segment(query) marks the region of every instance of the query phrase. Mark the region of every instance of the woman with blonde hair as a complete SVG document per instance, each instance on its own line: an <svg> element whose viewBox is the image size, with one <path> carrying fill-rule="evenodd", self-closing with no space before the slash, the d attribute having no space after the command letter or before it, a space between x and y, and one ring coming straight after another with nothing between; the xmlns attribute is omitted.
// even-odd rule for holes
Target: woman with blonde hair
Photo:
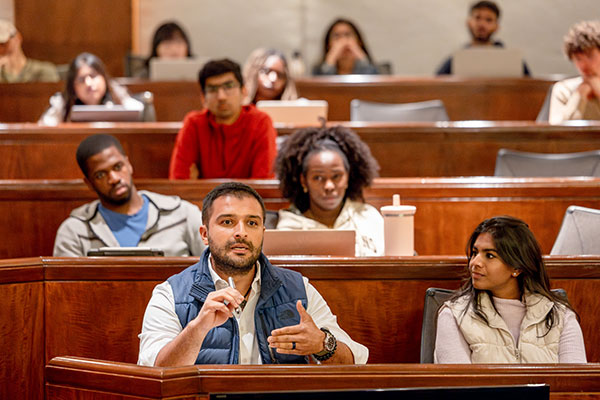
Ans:
<svg viewBox="0 0 600 400"><path fill-rule="evenodd" d="M246 61L242 71L246 89L247 95L244 100L244 104L256 104L257 101L264 100L296 100L298 97L294 82L289 73L287 61L283 53L275 49L258 48L252 52Z"/></svg>

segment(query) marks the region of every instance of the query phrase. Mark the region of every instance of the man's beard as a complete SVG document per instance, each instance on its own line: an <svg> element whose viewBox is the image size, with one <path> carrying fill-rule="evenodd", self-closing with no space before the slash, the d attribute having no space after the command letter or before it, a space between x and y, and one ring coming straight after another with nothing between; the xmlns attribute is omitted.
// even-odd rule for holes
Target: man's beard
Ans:
<svg viewBox="0 0 600 400"><path fill-rule="evenodd" d="M215 265L213 267L228 275L244 275L251 271L260 256L262 248L262 240L260 246L256 247L249 242L244 240L229 241L222 247L217 246L211 239L209 235L208 240L209 249ZM233 257L227 254L230 247L237 243L242 243L248 247L250 254L247 258L240 258Z"/></svg>
<svg viewBox="0 0 600 400"><path fill-rule="evenodd" d="M97 194L102 201L103 203L107 203L115 206L119 206L127 203L130 201L132 194L131 186L127 186L128 188L127 192L126 193L123 197L113 197L109 195L106 195L98 191L96 191Z"/></svg>

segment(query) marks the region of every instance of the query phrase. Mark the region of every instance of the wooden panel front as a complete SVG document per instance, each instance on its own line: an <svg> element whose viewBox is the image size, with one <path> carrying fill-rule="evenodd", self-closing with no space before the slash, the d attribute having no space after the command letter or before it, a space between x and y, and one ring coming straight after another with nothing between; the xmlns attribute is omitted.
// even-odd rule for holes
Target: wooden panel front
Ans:
<svg viewBox="0 0 600 400"><path fill-rule="evenodd" d="M549 384L551 400L568 399L598 400L600 376L598 364L586 365L559 366L429 365L400 364L355 366L206 366L175 368L142 368L126 364L68 357L53 359L46 368L48 379L47 400L94 399L110 400L134 397L138 398L173 399L205 399L209 394L245 391L252 392L302 390L322 390L465 386L494 386L536 384Z"/></svg>
<svg viewBox="0 0 600 400"><path fill-rule="evenodd" d="M38 266L28 262L19 262L15 260L0 262L0 380L0 399L22 399L43 400L44 354L44 302L43 271L38 261Z"/></svg>
<svg viewBox="0 0 600 400"><path fill-rule="evenodd" d="M600 209L600 178L431 178L427 179L409 178L378 178L365 194L366 202L378 208L391 203L392 194L399 193L404 204L416 205L417 209L415 216L415 250L421 255L463 254L466 241L478 223L489 217L506 214L521 218L528 223L539 241L545 254L549 253L559 231L567 206L574 205ZM79 180L67 181L24 181L0 181L0 236L4 238L0 243L0 258L51 255L56 232L61 222L78 206L96 199L96 195ZM221 180L178 181L157 180L136 180L136 187L168 195L177 195L201 207L203 197ZM264 199L268 209L275 210L288 206L288 201L281 197L277 180L250 180L245 182L254 187Z"/></svg>
<svg viewBox="0 0 600 400"><path fill-rule="evenodd" d="M333 77L320 77L299 79L296 83L299 96L314 99L327 100L329 105L328 120L333 121L350 121L350 101L354 99L385 103L406 103L438 99L443 101L451 120L535 120L545 98L548 88L555 82L528 78L520 79L464 79L453 77L419 78L392 76L337 76Z"/></svg>
<svg viewBox="0 0 600 400"><path fill-rule="evenodd" d="M23 36L23 50L28 57L50 61L57 64L67 64L80 53L86 51L96 54L105 64L109 73L114 76L122 76L124 72L123 59L131 48L131 22L132 10L130 1L110 0L81 1L77 0L46 1L42 0L21 0L14 1L16 25Z"/></svg>
<svg viewBox="0 0 600 400"><path fill-rule="evenodd" d="M194 263L199 258L135 257L114 258L48 258L7 260L0 263L0 297L4 299L0 322L0 353L3 361L0 365L0 376L5 383L0 390L3 398L43 398L42 367L54 356L65 355L89 357L107 360L133 362L137 360L139 342L137 338L146 305L154 285ZM280 267L291 268L307 276L324 297L346 331L357 341L366 345L370 350L369 363L418 363L419 357L421 322L425 289L430 286L456 288L466 268L466 257L342 258L297 258L273 257L271 262ZM547 257L548 272L553 286L566 289L570 300L579 313L589 362L600 361L600 338L598 309L600 301L593 296L600 288L600 260L596 257ZM156 389L151 379L144 379L145 385L130 386L125 378L120 384L133 388ZM115 390L121 386L110 378Z"/></svg>
<svg viewBox="0 0 600 400"><path fill-rule="evenodd" d="M293 259L282 257L272 257L273 264L293 269L305 275L325 298L334 314L338 316L340 325L356 340L370 349L369 363L418 363L424 298L427 287L457 288L466 269L466 259L462 257L427 257L346 259L336 258L315 258ZM136 362L138 352L137 334L141 331L142 317L153 286L195 262L197 258L158 258L155 269L153 258L127 259L50 259L46 259L46 320L53 322L46 325L46 361L55 356L72 355L128 362ZM600 304L588 295L600 289L600 261L596 259L560 259L548 263L549 274L555 287L564 287L580 315L589 362L600 361L600 332L596 328L600 322L595 311ZM66 326L73 332L73 337L59 337Z"/></svg>
<svg viewBox="0 0 600 400"><path fill-rule="evenodd" d="M380 165L380 177L419 177L490 176L494 174L496 155L500 148L545 153L565 153L600 149L600 123L592 122L577 126L558 126L521 122L477 122L468 124L458 122L440 125L429 123L414 124L346 123L341 124L354 130L369 147ZM0 179L59 179L81 177L75 161L75 149L86 136L97 133L113 134L121 140L135 169L135 176L139 178L164 178L168 176L169 160L181 122L165 122L161 123L122 123L64 124L58 127L43 127L33 124L0 124L0 158L10 161L0 164ZM300 127L278 125L278 135L288 135Z"/></svg>

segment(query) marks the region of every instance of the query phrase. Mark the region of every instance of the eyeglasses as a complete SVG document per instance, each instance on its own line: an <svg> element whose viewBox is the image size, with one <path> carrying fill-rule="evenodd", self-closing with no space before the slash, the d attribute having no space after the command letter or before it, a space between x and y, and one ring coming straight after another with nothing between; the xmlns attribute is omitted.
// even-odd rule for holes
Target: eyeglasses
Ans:
<svg viewBox="0 0 600 400"><path fill-rule="evenodd" d="M205 91L207 95L216 95L219 91L221 89L228 95L232 93L234 89L236 89L240 87L240 86L239 82L233 81L232 80L224 83L220 85L206 85L205 87Z"/></svg>
<svg viewBox="0 0 600 400"><path fill-rule="evenodd" d="M281 72L265 67L263 67L259 69L259 73L264 75L270 80L274 82L276 80L286 80L287 76L285 72Z"/></svg>

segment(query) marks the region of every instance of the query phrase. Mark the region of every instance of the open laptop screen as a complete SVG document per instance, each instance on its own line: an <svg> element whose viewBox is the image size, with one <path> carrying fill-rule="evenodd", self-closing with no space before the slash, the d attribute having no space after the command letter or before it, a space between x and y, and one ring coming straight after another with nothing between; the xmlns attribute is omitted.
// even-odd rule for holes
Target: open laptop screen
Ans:
<svg viewBox="0 0 600 400"><path fill-rule="evenodd" d="M337 230L329 229L307 230L285 230L267 229L264 236L263 249L264 254L269 255L311 255L340 256L351 257L355 256L355 230Z"/></svg>
<svg viewBox="0 0 600 400"><path fill-rule="evenodd" d="M523 77L523 59L520 50L503 48L495 46L485 46L485 48L467 48L454 53L452 63L452 70L454 75L465 77Z"/></svg>

